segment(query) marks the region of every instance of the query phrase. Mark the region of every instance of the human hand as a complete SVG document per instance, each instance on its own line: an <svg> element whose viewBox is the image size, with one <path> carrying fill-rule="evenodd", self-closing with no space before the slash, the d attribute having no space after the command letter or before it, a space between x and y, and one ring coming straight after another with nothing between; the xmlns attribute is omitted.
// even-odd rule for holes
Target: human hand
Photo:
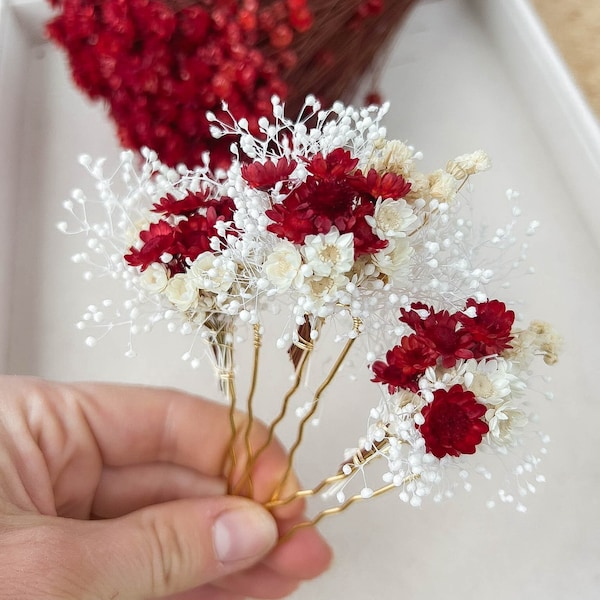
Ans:
<svg viewBox="0 0 600 600"><path fill-rule="evenodd" d="M167 597L171 600L239 600L245 597L280 598L292 592L302 580L318 576L330 562L330 550L312 527L296 532L289 541L276 545L279 535L303 519L301 503L295 502L273 516L258 503L266 501L286 466L285 452L274 443L261 455L252 472L254 500L226 495L224 477L230 433L227 408L172 390L97 384L62 384L17 377L0 377L0 599L30 600L137 600ZM265 428L256 425L252 430L253 447L258 447L265 438Z"/></svg>

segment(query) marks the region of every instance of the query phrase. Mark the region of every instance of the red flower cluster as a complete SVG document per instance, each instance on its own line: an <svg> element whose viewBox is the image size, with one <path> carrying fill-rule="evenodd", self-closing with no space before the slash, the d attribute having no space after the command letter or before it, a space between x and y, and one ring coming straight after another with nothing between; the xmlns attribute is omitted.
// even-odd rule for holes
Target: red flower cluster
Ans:
<svg viewBox="0 0 600 600"><path fill-rule="evenodd" d="M399 175L388 173L381 175L372 169L365 175L356 168L358 160L343 148L337 148L324 157L320 152L307 162L308 177L305 182L292 190L283 202L275 204L266 214L273 222L266 228L281 238L301 245L308 235L326 234L335 226L341 234L353 233L355 258L365 254L372 254L386 247L387 241L380 239L364 217L374 215L376 199L400 199L410 191L410 184ZM251 186L259 188L256 179L247 173L242 174ZM291 172L283 165L280 169L282 175Z"/></svg>
<svg viewBox="0 0 600 600"><path fill-rule="evenodd" d="M245 117L253 134L258 134L257 122L261 116L271 114L271 98L274 94L284 98L288 95L288 76L298 65L311 58L299 55L311 48L301 35L314 28L321 34L323 22L315 23L315 16L326 20L329 10L314 14L307 0L276 0L265 2L257 0L48 0L60 12L47 26L49 37L66 50L75 83L92 98L107 101L111 117L116 124L120 143L135 150L147 145L158 153L163 163L173 166L182 162L190 166L201 164L201 154L210 148L213 166L225 166L230 162L229 139L212 139L205 115L208 110L226 120L220 104L225 101L236 119ZM345 26L353 30L364 29L364 20L382 14L384 0L354 0L354 9L347 7ZM300 89L297 96L302 97L314 89Z"/></svg>
<svg viewBox="0 0 600 600"><path fill-rule="evenodd" d="M411 310L401 309L400 321L406 323L415 332L401 339L401 343L387 352L385 361L376 361L371 367L375 375L373 381L387 384L391 393L403 388L416 392L418 388L418 380L425 372L426 368L438 364L445 368L450 368L456 364L457 360L473 358L478 359L499 354L508 347L511 339L511 330L515 316L513 311L507 310L505 304L497 300L491 300L479 303L471 297L466 303L465 311L451 314L447 311L436 312L433 308L421 303L413 303ZM476 315L471 317L466 313L467 309L474 309Z"/></svg>
<svg viewBox="0 0 600 600"><path fill-rule="evenodd" d="M387 384L391 394L400 389L406 389L416 393L419 388L419 379L424 375L427 368L438 365L447 368L453 367L459 359L481 359L499 354L510 346L511 331L515 316L513 311L507 310L505 304L497 300L478 302L471 297L466 303L465 310L451 314L447 311L437 311L422 303L414 303L409 310L401 309L400 321L406 323L415 332L402 338L399 344L387 352L385 361L375 361L371 367L375 376L372 381ZM434 391L433 400L422 409L423 423L419 428L426 444L426 449L439 458L448 455L472 454L489 427L482 419L486 411L485 405L478 403L473 393L464 389L458 384L447 390L442 389Z"/></svg>
<svg viewBox="0 0 600 600"><path fill-rule="evenodd" d="M420 429L426 444L426 449L439 459L447 455L456 456L475 453L476 447L481 441L483 436L489 429L488 425L481 419L486 411L485 405L478 403L473 393L465 390L458 384L453 386L447 391L442 389L434 391L434 400L422 409L422 414L425 420Z"/></svg>
<svg viewBox="0 0 600 600"><path fill-rule="evenodd" d="M225 120L220 103L225 100L234 116L248 118L252 132L257 134L257 119L272 112L271 95L286 96L288 90L281 74L295 64L296 55L288 49L297 33L311 29L313 17L306 0L291 0L263 5L255 0L205 0L201 2L148 0L50 0L62 12L47 26L50 37L67 50L74 80L92 99L106 99L121 142L124 146L136 149L147 146L158 152L162 162L172 166L182 162L192 166L201 163L201 154L210 147L213 164L227 165L230 159L229 146L232 140L213 140L205 114L209 110Z"/></svg>
<svg viewBox="0 0 600 600"><path fill-rule="evenodd" d="M171 275L185 271L186 260L194 260L202 253L210 250L210 239L218 233L215 226L218 221L231 221L235 207L232 199L226 197L220 200L207 199L205 194L199 192L189 194L179 201L169 194L154 206L154 211L165 215L164 219L150 225L148 229L141 232L139 237L144 244L138 249L132 246L124 257L130 266L140 267L143 272L151 263L160 262L168 267ZM186 216L174 225L167 221L168 216ZM168 260L163 260L165 254L169 256Z"/></svg>

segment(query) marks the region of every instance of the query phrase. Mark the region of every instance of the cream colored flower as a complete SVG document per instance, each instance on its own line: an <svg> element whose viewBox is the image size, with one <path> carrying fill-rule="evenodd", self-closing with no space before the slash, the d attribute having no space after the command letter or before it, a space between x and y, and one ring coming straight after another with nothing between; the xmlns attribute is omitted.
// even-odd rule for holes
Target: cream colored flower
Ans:
<svg viewBox="0 0 600 600"><path fill-rule="evenodd" d="M187 311L196 303L198 296L198 290L193 281L189 278L187 274L179 273L169 279L165 292L167 299L178 309L183 312Z"/></svg>
<svg viewBox="0 0 600 600"><path fill-rule="evenodd" d="M487 409L485 414L485 418L489 426L489 434L493 441L501 445L513 445L515 442L520 430L528 424L529 420L525 412L510 399L498 405Z"/></svg>
<svg viewBox="0 0 600 600"><path fill-rule="evenodd" d="M199 255L190 266L188 270L188 275L191 281L196 288L204 290L208 290L216 293L228 291L235 279L236 273L231 269L227 268L227 265L223 259L209 251L206 251Z"/></svg>
<svg viewBox="0 0 600 600"><path fill-rule="evenodd" d="M409 192L405 197L406 201L413 202L422 198L429 198L429 192L430 184L428 176L423 173L415 171L406 176L406 180L411 184L411 188Z"/></svg>
<svg viewBox="0 0 600 600"><path fill-rule="evenodd" d="M478 400L489 406L502 404L508 397L522 394L525 388L524 382L512 372L512 364L501 357L484 360L479 360L472 359L466 360L458 370L464 379L465 387L474 393Z"/></svg>
<svg viewBox="0 0 600 600"><path fill-rule="evenodd" d="M165 289L168 283L168 274L166 268L162 265L157 263L153 263L148 266L148 268L141 273L138 280L141 287L146 291L150 293L160 293Z"/></svg>
<svg viewBox="0 0 600 600"><path fill-rule="evenodd" d="M491 162L489 156L482 150L478 150L472 153L462 155L448 162L445 170L457 180L462 180L469 176L488 169L491 167Z"/></svg>
<svg viewBox="0 0 600 600"><path fill-rule="evenodd" d="M443 202L450 202L455 197L456 191L457 181L453 176L446 172L441 170L438 170L429 175L429 194L431 197Z"/></svg>
<svg viewBox="0 0 600 600"><path fill-rule="evenodd" d="M307 294L316 306L320 306L327 296L334 296L338 290L346 286L349 280L343 275L337 274L334 276L328 276L324 277L314 276L305 279L303 289Z"/></svg>
<svg viewBox="0 0 600 600"><path fill-rule="evenodd" d="M351 269L354 262L353 233L340 234L335 226L326 234L313 235L305 237L305 244L302 250L306 264L312 274L321 277L327 277L345 273Z"/></svg>
<svg viewBox="0 0 600 600"><path fill-rule="evenodd" d="M389 172L404 176L409 174L412 171L414 162L414 149L398 140L384 141L380 152L373 161L368 164L368 167L374 168L380 173Z"/></svg>
<svg viewBox="0 0 600 600"><path fill-rule="evenodd" d="M511 342L511 348L504 351L503 355L510 359L514 359L521 362L525 366L531 362L536 354L543 355L544 362L549 365L555 364L558 360L558 355L562 345L562 338L549 324L543 321L532 321L527 329L517 332Z"/></svg>
<svg viewBox="0 0 600 600"><path fill-rule="evenodd" d="M418 219L411 208L404 199L387 199L385 200L379 199L376 204L373 216L366 216L365 219L381 239L386 239L406 236L408 228Z"/></svg>
<svg viewBox="0 0 600 600"><path fill-rule="evenodd" d="M408 266L411 257L414 251L407 238L391 238L389 242L388 246L373 255L372 260L375 265L381 273L390 277L395 278L399 278Z"/></svg>
<svg viewBox="0 0 600 600"><path fill-rule="evenodd" d="M279 243L267 257L264 263L263 268L264 273L269 282L273 284L280 293L289 289L293 282L300 286L302 280L302 276L299 269L302 265L302 257L294 245L288 241L284 240Z"/></svg>

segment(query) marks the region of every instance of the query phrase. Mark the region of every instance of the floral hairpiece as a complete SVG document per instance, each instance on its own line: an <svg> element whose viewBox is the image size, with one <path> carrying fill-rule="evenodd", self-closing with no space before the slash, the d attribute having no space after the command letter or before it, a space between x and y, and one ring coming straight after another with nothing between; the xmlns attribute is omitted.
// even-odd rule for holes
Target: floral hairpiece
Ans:
<svg viewBox="0 0 600 600"><path fill-rule="evenodd" d="M449 473L458 472L464 485L469 472L463 457L485 449L502 454L520 448L526 426L532 422L525 394L534 357L540 354L549 365L555 363L560 339L546 323L534 322L524 329L515 325L515 313L502 302L488 297L484 289L496 277L506 277L501 260L516 240L513 221L486 242L497 258L481 255L482 241L477 239L472 222L463 216L463 191L470 177L491 166L482 150L453 159L443 168L426 175L416 167L421 154L400 141L387 139L382 120L389 106L356 109L338 103L326 111L310 96L296 121L286 117L280 100L272 98L272 118L259 120L260 136L252 134L246 119L208 117L214 138L231 136L234 161L227 170L212 170L208 153L196 170L167 168L151 150L144 150L145 162L136 170L132 153L124 152L117 172L106 177L102 161L81 160L96 180L102 217L96 224L90 218L95 203L78 190L66 204L94 252L78 253L74 259L122 279L131 295L117 312L133 333L150 329L159 321L205 341L232 415L230 492L250 493L252 465L270 442L307 375L307 364L316 358L324 330L335 320L340 349L327 375L299 410L298 436L290 451L289 466L267 506L274 507L321 492L338 499L339 505L319 513L311 523L346 508L350 503L395 489L400 498L417 506L428 494L437 499L450 494ZM365 376L372 379L378 400L370 411L365 436L347 453L340 470L312 488L281 497L305 428L350 352L362 348ZM274 344L289 353L295 375L262 448L251 448L252 399L258 374L258 359L272 311L287 311L290 318ZM255 351L247 409L250 417L244 431L237 431L233 415L238 406L233 356L236 328L251 327ZM365 485L348 497L349 486L375 462L386 464L382 487ZM517 474L530 473L534 482L544 480L536 469L540 458L527 451L515 468ZM91 307L79 326L112 329L97 308ZM235 456L235 441L245 439L246 457ZM535 482L519 485L520 494L534 490ZM197 367L200 359L191 351L183 356ZM89 337L88 344L93 346L99 337ZM514 497L502 491L504 502ZM488 469L477 467L487 477Z"/></svg>

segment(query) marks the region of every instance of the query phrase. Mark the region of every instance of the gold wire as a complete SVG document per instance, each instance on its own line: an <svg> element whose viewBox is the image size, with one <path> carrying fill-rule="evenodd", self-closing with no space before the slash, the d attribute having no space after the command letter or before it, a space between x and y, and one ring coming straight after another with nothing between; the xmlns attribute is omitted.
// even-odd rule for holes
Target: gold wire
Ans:
<svg viewBox="0 0 600 600"><path fill-rule="evenodd" d="M219 368L218 373L221 386L229 406L229 420L231 433L227 452L230 457L230 466L227 478L227 492L231 491L232 478L237 463L237 459L235 449L235 441L237 437L237 428L235 420L235 416L237 401L235 385L235 378L232 366L233 364L233 344L232 340L233 328L233 322L229 321L216 335L217 339L217 343L223 352L225 368Z"/></svg>
<svg viewBox="0 0 600 600"><path fill-rule="evenodd" d="M349 477L350 474L340 473L329 477L321 481L318 485L311 489L300 490L283 499L272 500L264 504L266 509L270 509L284 506L298 499L303 498L310 497L317 494L319 492L325 487L333 483L335 483Z"/></svg>
<svg viewBox="0 0 600 600"><path fill-rule="evenodd" d="M310 355L314 349L314 344L300 338L293 343L304 351L296 370L294 381L284 398L280 412L270 424L266 440L253 456L251 465L249 465L250 471L259 457L268 447L274 439L276 426L285 418L291 399L299 387L302 381L304 370L308 362Z"/></svg>
<svg viewBox="0 0 600 600"><path fill-rule="evenodd" d="M315 495L327 486L351 477L359 468L363 467L382 454L388 446L387 440L385 444L378 445L374 445L372 449L365 453L359 450L354 454L350 460L344 463L337 474L324 479L316 486L311 489L300 490L283 499L272 500L263 505L268 509L275 508L286 505L297 499L310 497ZM342 469L346 466L351 466L352 470L346 474Z"/></svg>
<svg viewBox="0 0 600 600"><path fill-rule="evenodd" d="M294 533L300 529L317 525L325 517L341 513L348 509L351 505L360 500L370 499L380 496L389 491L399 486L391 483L374 491L372 495L366 498L359 494L352 496L341 505L324 510L319 513L311 520L299 523L295 525L282 536L279 541L281 543L289 539ZM405 478L400 485L401 485L416 478L417 476L412 475Z"/></svg>
<svg viewBox="0 0 600 600"><path fill-rule="evenodd" d="M303 339L299 337L298 340L294 341L293 343L294 345L302 350L307 351L312 351L314 347L314 345L312 342L304 340Z"/></svg>
<svg viewBox="0 0 600 600"><path fill-rule="evenodd" d="M291 472L295 455L303 440L304 430L305 426L315 413L317 409L321 395L330 384L334 378L359 334L363 322L357 317L353 317L353 330L355 336L347 340L345 345L330 371L325 379L316 391L313 398L313 404L311 410L304 416L299 425L296 441L290 449L288 456L288 463L283 476L279 482L270 500L273 501L278 499L279 495Z"/></svg>
<svg viewBox="0 0 600 600"><path fill-rule="evenodd" d="M253 494L253 486L251 472L254 463L250 437L254 418L253 411L253 400L257 384L259 364L260 351L262 344L261 324L256 323L253 327L254 336L253 338L254 348L252 374L250 387L247 402L247 422L244 434L244 439L246 451L246 464L243 472L237 483L233 488L233 493L236 494L247 480L248 482L248 494L251 498Z"/></svg>

